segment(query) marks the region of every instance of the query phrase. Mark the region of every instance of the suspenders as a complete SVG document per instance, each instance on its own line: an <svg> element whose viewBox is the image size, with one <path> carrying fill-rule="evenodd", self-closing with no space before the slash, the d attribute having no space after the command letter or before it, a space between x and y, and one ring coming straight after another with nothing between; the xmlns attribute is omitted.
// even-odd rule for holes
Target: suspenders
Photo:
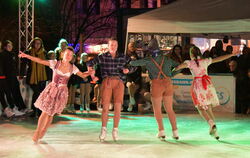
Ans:
<svg viewBox="0 0 250 158"><path fill-rule="evenodd" d="M157 78L158 79L160 79L160 75L163 75L165 77L163 78L168 78L164 73L162 70L163 64L164 64L165 56L163 56L160 66L152 57L150 57L153 62L159 70L159 72Z"/></svg>

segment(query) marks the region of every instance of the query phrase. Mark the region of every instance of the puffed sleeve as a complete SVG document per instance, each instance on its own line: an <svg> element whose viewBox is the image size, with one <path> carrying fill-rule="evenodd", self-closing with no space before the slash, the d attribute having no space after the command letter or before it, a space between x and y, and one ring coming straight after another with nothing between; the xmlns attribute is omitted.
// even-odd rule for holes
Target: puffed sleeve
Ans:
<svg viewBox="0 0 250 158"><path fill-rule="evenodd" d="M205 59L204 60L204 61L208 67L211 63L212 65L212 58L210 57Z"/></svg>
<svg viewBox="0 0 250 158"><path fill-rule="evenodd" d="M186 63L188 68L192 67L191 66L191 61L189 60L185 60L184 63Z"/></svg>
<svg viewBox="0 0 250 158"><path fill-rule="evenodd" d="M57 60L48 60L49 62L49 67L52 69L54 69L57 62Z"/></svg>
<svg viewBox="0 0 250 158"><path fill-rule="evenodd" d="M72 73L75 74L79 72L79 69L74 65L73 64L73 69Z"/></svg>

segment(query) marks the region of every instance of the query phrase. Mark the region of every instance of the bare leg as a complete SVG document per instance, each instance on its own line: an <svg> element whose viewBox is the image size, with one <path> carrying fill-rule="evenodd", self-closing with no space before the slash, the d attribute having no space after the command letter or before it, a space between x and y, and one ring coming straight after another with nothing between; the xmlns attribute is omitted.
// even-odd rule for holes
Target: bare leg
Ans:
<svg viewBox="0 0 250 158"><path fill-rule="evenodd" d="M48 117L47 113L43 112L42 113L39 118L38 120L38 124L35 132L32 139L36 144L39 138L40 133L41 134L42 129L45 125L47 120L47 115Z"/></svg>
<svg viewBox="0 0 250 158"><path fill-rule="evenodd" d="M212 119L208 114L207 111L202 108L201 106L197 106L197 111L198 109L199 113L203 119L204 118L208 123L209 120L213 120Z"/></svg>
<svg viewBox="0 0 250 158"><path fill-rule="evenodd" d="M214 122L215 120L215 119L212 109L212 105L209 105L208 108L207 112L210 117Z"/></svg>
<svg viewBox="0 0 250 158"><path fill-rule="evenodd" d="M47 115L46 123L44 125L41 131L41 133L39 137L39 139L42 139L45 134L47 131L47 130L51 124L53 120L53 116L51 116Z"/></svg>
<svg viewBox="0 0 250 158"><path fill-rule="evenodd" d="M164 106L169 118L172 128L173 132L175 130L177 130L176 119L175 112L174 112L172 104L173 104L173 96L164 96L163 99Z"/></svg>
<svg viewBox="0 0 250 158"><path fill-rule="evenodd" d="M210 126L210 132L209 130L210 135L213 135L218 141L219 137L217 131L215 120L215 119L212 109L212 105L209 105L208 108L207 112L211 119L211 120L208 121L208 123Z"/></svg>
<svg viewBox="0 0 250 158"><path fill-rule="evenodd" d="M121 108L122 105L119 103L114 103L114 123L113 127L116 128L118 128L120 120Z"/></svg>
<svg viewBox="0 0 250 158"><path fill-rule="evenodd" d="M216 127L214 122L210 116L208 115L207 111L200 106L197 106L197 110L198 109L200 115L206 120L210 127L210 132L209 130L211 136L213 134L216 133Z"/></svg>
<svg viewBox="0 0 250 158"><path fill-rule="evenodd" d="M162 118L162 109L161 111L162 103L162 97L157 97L159 98L153 98L151 99L152 101L154 111L154 115L156 120L158 124L158 127L159 131L164 130L164 128Z"/></svg>
<svg viewBox="0 0 250 158"><path fill-rule="evenodd" d="M111 104L105 104L103 105L102 116L102 127L107 127L108 118L109 106Z"/></svg>

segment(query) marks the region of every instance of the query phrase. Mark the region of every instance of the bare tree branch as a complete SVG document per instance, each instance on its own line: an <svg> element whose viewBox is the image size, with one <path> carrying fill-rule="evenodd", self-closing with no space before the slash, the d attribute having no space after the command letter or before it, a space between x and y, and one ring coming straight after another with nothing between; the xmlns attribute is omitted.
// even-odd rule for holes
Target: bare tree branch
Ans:
<svg viewBox="0 0 250 158"><path fill-rule="evenodd" d="M81 22L76 24L75 25L71 24L72 16L71 18L73 6L77 5L76 0L69 0L69 2L65 2L63 8L63 16L62 36L67 36L71 34L74 34L74 39L73 46L75 47L79 41L81 34L85 35L84 36L84 41L85 41L96 33L105 30L109 30L113 28L112 24L111 23L115 18L117 11L121 4L120 4L119 0L112 0L112 3L110 7L110 0L103 0L99 1L95 0L87 0L90 2L88 5L84 14L80 13L78 13L82 15L81 18L77 19ZM107 11L105 12L100 12L102 13L97 15L96 12L95 14L96 5L100 3L101 2L102 9L101 7L101 9ZM112 5L114 6L115 3L115 9L110 10L111 6L113 9ZM73 32L70 32L70 28L71 30Z"/></svg>
<svg viewBox="0 0 250 158"><path fill-rule="evenodd" d="M74 45L75 47L78 42L80 38L80 35L91 26L103 19L108 18L113 15L115 15L113 14L117 12L115 11L111 12L111 13L104 16L102 16L96 19L90 23L89 23L83 27L81 28L80 29L76 37L76 39L74 43Z"/></svg>
<svg viewBox="0 0 250 158"><path fill-rule="evenodd" d="M83 40L84 41L86 41L88 39L94 34L100 31L104 30L111 29L110 27L106 27L105 29L105 27L101 27L101 28L95 30L89 33Z"/></svg>
<svg viewBox="0 0 250 158"><path fill-rule="evenodd" d="M70 6L66 15L63 15L64 18L65 16L65 20L63 21L62 36L62 38L66 31L67 33L69 26L69 19L71 18L69 18L71 15L73 7L75 4L76 0L72 0ZM67 7L66 5L65 7ZM67 1L66 2L67 4Z"/></svg>

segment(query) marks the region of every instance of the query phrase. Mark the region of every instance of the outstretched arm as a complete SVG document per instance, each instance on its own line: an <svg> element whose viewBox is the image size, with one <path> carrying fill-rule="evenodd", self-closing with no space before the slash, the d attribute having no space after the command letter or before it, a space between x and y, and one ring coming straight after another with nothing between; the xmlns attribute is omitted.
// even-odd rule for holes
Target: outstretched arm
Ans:
<svg viewBox="0 0 250 158"><path fill-rule="evenodd" d="M79 70L74 64L73 67L73 74L74 74L84 79L89 76L90 76L94 75L95 71L90 69L88 69L88 71L83 72L79 71Z"/></svg>
<svg viewBox="0 0 250 158"><path fill-rule="evenodd" d="M87 71L88 72L82 72L80 71L75 74L82 78L85 78L89 76L91 74Z"/></svg>
<svg viewBox="0 0 250 158"><path fill-rule="evenodd" d="M178 71L182 69L187 68L189 66L185 63L183 63L173 69L173 71Z"/></svg>
<svg viewBox="0 0 250 158"><path fill-rule="evenodd" d="M229 54L217 57L213 59L212 58L212 63L215 63L220 62L229 58L236 55L236 53L231 53L233 54Z"/></svg>
<svg viewBox="0 0 250 158"><path fill-rule="evenodd" d="M26 58L33 61L34 62L36 62L43 65L49 66L49 61L48 60L44 60L30 55L26 54L21 51L20 51L18 56L20 57L18 58Z"/></svg>
<svg viewBox="0 0 250 158"><path fill-rule="evenodd" d="M95 69L94 71L93 67L88 67L88 71L84 73L88 73L88 77L89 75L94 82L95 82L99 80L99 78L95 76ZM80 75L80 77L81 77L81 76ZM82 76L82 78L83 78L83 77Z"/></svg>

